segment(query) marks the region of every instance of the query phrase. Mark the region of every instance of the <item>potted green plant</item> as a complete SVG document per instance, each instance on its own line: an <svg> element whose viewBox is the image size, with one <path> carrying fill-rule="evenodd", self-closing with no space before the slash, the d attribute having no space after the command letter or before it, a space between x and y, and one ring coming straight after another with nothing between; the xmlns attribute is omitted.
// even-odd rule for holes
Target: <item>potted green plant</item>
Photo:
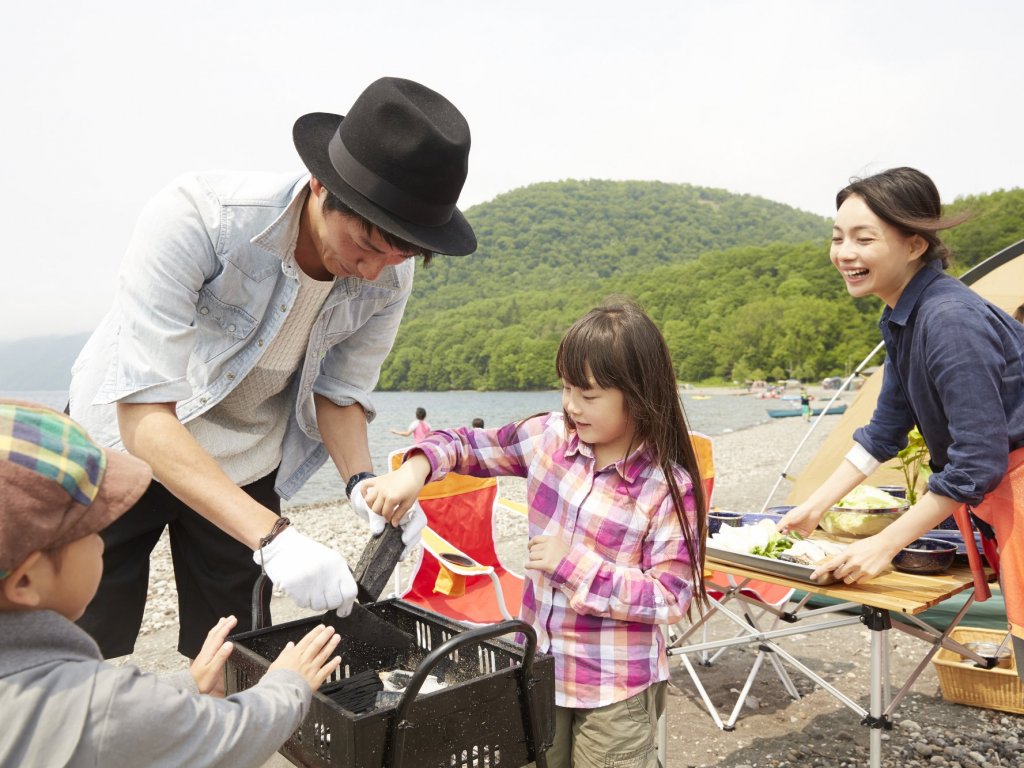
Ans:
<svg viewBox="0 0 1024 768"><path fill-rule="evenodd" d="M905 480L907 499L910 505L916 504L918 496L918 483L926 483L931 471L929 464L929 452L920 431L915 427L908 434L908 445L897 454L896 460Z"/></svg>

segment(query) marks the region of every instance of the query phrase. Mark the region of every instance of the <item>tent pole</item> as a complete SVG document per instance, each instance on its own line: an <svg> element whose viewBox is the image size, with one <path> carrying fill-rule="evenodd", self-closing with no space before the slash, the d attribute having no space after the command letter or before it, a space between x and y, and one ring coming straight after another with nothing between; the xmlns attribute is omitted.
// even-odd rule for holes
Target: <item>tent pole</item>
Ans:
<svg viewBox="0 0 1024 768"><path fill-rule="evenodd" d="M759 513L764 513L772 499L783 479L791 479L787 473L799 453L822 418L827 414L828 410L843 391L850 385L853 380L884 346L884 341L879 343L844 381L814 421L790 457L765 500Z"/></svg>

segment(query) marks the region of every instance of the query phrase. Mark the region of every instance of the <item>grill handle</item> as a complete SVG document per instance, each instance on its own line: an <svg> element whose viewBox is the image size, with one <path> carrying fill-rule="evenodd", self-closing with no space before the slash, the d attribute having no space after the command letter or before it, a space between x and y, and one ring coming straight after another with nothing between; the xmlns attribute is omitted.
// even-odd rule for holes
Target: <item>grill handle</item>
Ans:
<svg viewBox="0 0 1024 768"><path fill-rule="evenodd" d="M527 639L521 670L521 683L525 688L527 698L529 722L524 723L525 729L531 736L536 759L535 764L537 768L547 768L545 753L549 744L541 744L539 709L534 699L536 683L533 674L533 662L537 644L536 632L528 623L518 619L472 629L457 634L431 652L420 662L406 687L405 692L396 709L391 728L390 749L390 760L384 763L392 768L401 768L407 730L415 725L407 720L406 716L422 685L437 663L463 645L494 638L513 632L522 632Z"/></svg>

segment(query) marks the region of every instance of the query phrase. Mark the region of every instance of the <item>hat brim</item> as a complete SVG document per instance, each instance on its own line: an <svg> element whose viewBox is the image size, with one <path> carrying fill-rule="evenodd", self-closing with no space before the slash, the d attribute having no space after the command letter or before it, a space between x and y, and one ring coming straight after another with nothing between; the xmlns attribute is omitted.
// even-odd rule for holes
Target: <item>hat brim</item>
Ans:
<svg viewBox="0 0 1024 768"><path fill-rule="evenodd" d="M473 229L457 207L448 223L435 227L421 226L397 217L351 187L338 173L331 162L328 152L329 143L344 117L328 113L310 113L299 118L293 126L293 140L297 151L311 174L353 210L384 231L409 242L437 253L448 255L467 255L476 250L477 242Z"/></svg>
<svg viewBox="0 0 1024 768"><path fill-rule="evenodd" d="M103 448L107 458L107 466L97 499L112 513L111 522L133 506L148 488L152 480L152 472L150 466L142 460L132 455L108 448Z"/></svg>

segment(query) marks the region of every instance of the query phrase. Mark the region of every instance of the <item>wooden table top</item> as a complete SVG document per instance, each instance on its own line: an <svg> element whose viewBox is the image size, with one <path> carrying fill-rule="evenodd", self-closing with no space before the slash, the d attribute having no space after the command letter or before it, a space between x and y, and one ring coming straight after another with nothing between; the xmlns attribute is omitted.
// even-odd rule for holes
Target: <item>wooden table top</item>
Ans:
<svg viewBox="0 0 1024 768"><path fill-rule="evenodd" d="M954 567L939 575L927 576L905 573L893 570L870 580L853 585L838 583L826 586L819 586L805 582L747 568L728 562L715 559L709 555L707 559L707 568L741 577L780 585L844 601L853 602L881 609L915 615L973 586L972 574L969 567L963 566Z"/></svg>

